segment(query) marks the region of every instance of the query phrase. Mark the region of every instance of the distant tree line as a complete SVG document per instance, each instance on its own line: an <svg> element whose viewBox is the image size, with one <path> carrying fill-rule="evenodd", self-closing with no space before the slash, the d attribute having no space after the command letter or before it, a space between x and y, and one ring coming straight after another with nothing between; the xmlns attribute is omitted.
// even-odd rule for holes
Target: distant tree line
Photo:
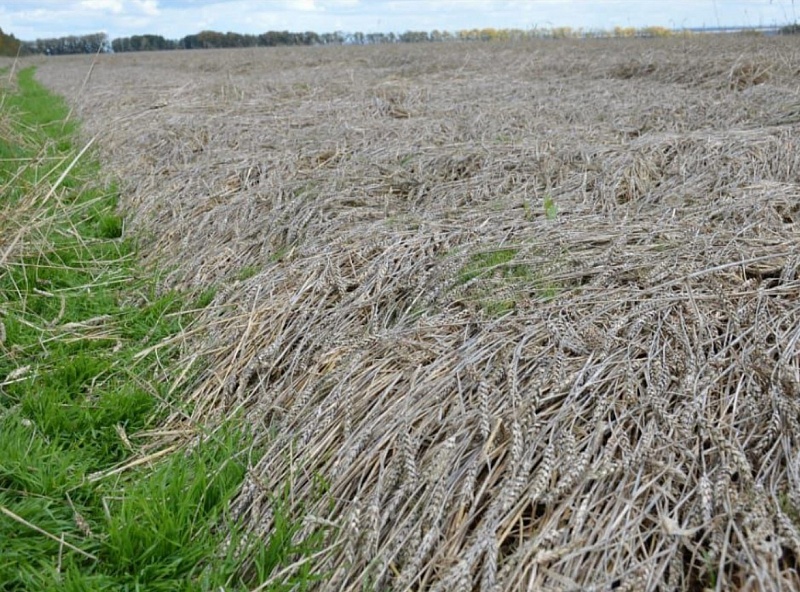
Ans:
<svg viewBox="0 0 800 592"><path fill-rule="evenodd" d="M371 45L389 43L408 43L466 41L519 41L530 39L665 37L677 34L688 35L690 31L676 31L662 27L630 28L617 27L612 30L588 30L565 27L556 27L547 29L501 29L489 28L451 31L407 31L401 34L391 33L334 32L330 33L271 31L260 34L225 33L207 30L175 40L148 34L117 38L111 42L105 33L35 40L30 42L22 42L0 30L0 55L15 55L20 49L24 53L54 55L85 53L150 51L250 47L333 45ZM800 24L795 23L781 28L779 32L785 34L800 34Z"/></svg>
<svg viewBox="0 0 800 592"><path fill-rule="evenodd" d="M203 31L196 34L189 35L177 40L168 39L158 35L138 35L113 39L111 46L114 52L221 48L258 47L285 45L318 45L332 43L343 43L345 39L338 34L318 34L314 32L295 33L287 31L271 31L256 35L230 32L224 33L213 31Z"/></svg>
<svg viewBox="0 0 800 592"><path fill-rule="evenodd" d="M175 40L156 35L139 35L114 39L110 45L114 52L218 48L330 45L358 45L409 42L438 41L455 38L451 33L416 31L408 31L402 34L388 33L337 32L320 34L310 31L305 32L269 31L258 35L229 32L225 33L207 30Z"/></svg>
<svg viewBox="0 0 800 592"><path fill-rule="evenodd" d="M11 56L16 56L20 50L21 42L15 38L13 34L5 34L0 27L0 55Z"/></svg>
<svg viewBox="0 0 800 592"><path fill-rule="evenodd" d="M27 42L23 42L23 49L26 53L33 54L56 55L79 54L106 52L111 51L111 46L108 37L105 33L94 33L80 36L68 36L56 38L38 39L34 41Z"/></svg>
<svg viewBox="0 0 800 592"><path fill-rule="evenodd" d="M110 45L114 52L223 48L326 45L370 45L390 43L408 43L462 41L509 41L536 38L550 38L634 36L668 36L672 31L659 27L651 27L644 29L626 29L616 28L613 32L591 31L561 27L552 29L538 29L532 30L487 28L455 31L408 31L399 34L393 33L334 32L330 33L271 31L256 35L228 32L204 31L175 40L156 35L138 35L114 39Z"/></svg>

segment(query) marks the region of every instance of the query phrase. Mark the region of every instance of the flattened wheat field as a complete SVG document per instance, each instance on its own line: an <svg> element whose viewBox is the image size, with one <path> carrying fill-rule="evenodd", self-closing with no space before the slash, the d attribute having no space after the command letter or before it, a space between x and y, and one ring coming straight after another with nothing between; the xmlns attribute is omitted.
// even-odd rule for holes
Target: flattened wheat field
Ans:
<svg viewBox="0 0 800 592"><path fill-rule="evenodd" d="M109 173L122 179L126 232L136 237L165 289L217 289L213 300L182 338L185 371L162 377L189 392L185 410L174 412L160 446L192 445L230 417L238 417L255 431L260 452L227 518L267 541L275 515L275 492L289 491L288 513L303 524L296 539L322 532L318 551L271 575L264 589L295 570L314 568L318 590L543 591L798 590L800 579L800 39L717 35L685 38L259 49L108 55L37 59L39 80L71 101L87 138L95 138Z"/></svg>

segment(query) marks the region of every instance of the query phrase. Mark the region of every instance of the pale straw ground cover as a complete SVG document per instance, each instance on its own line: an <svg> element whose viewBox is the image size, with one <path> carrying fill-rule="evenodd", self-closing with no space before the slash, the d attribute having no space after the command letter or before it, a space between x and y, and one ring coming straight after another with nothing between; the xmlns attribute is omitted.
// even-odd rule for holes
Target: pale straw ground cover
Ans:
<svg viewBox="0 0 800 592"><path fill-rule="evenodd" d="M324 533L319 551L272 575L272 583L310 565L327 590L787 590L800 588L800 439L798 155L800 45L793 38L714 37L687 39L242 50L101 56L89 74L90 57L38 61L38 79L65 96L105 154L107 168L124 180L123 214L151 264L163 270L163 288L218 289L186 341L206 366L191 388L191 417L175 414L163 446L197 443L203 431L237 415L257 430L264 455L252 466L230 511L256 537L266 537L274 525L274 494L288 484L290 513L306 525L296 536Z"/></svg>

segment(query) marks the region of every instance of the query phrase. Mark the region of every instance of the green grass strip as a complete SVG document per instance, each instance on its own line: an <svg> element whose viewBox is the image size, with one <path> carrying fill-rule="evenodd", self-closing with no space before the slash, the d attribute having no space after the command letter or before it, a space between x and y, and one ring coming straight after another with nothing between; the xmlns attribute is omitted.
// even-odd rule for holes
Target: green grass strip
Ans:
<svg viewBox="0 0 800 592"><path fill-rule="evenodd" d="M15 88L3 87L0 102L0 590L154 590L246 590L264 580L276 568L313 551L314 537L299 547L290 542L299 525L280 514L280 496L273 501L279 517L270 544L244 542L243 535L225 523L225 510L257 456L249 433L237 425L222 426L189 453L179 451L136 469L114 471L149 443L143 432L158 426L180 393L164 379L180 354L181 336L192 319L184 310L196 310L208 302L208 292L198 301L178 292L157 293L155 279L136 266L135 244L124 236L123 220L116 214L118 187L98 182L100 167L89 150L78 159L77 124L67 121L68 105L35 82L33 68L18 73ZM307 572L300 581L286 582L272 589L303 589L315 579Z"/></svg>

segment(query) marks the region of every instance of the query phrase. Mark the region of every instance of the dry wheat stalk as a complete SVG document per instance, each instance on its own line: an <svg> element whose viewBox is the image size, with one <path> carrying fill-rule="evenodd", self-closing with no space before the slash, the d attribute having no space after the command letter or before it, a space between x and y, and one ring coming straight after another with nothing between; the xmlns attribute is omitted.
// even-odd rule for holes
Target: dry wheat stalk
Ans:
<svg viewBox="0 0 800 592"><path fill-rule="evenodd" d="M716 570L722 589L743 582L755 589L791 589L798 547L795 510L800 502L797 402L800 387L796 185L800 164L789 106L796 104L797 47L789 40L724 38L602 43L455 47L316 48L273 51L204 52L205 71L192 55L115 56L115 68L98 68L80 100L87 133L101 133L104 158L125 180L124 208L131 228L146 231L146 262L179 261L162 288L221 286L186 346L208 361L190 395L195 423L215 422L237 410L277 435L261 441L266 453L246 480L231 513L264 538L271 527L268 492L290 484L294 510L343 529L330 534L319 560L335 576L318 587L355 591L368 565L379 589L470 590L701 589ZM69 95L79 63L71 58L39 68L42 79ZM136 115L165 93L176 99L147 118ZM320 501L308 474L328 479L331 492ZM212 94L222 72L239 94ZM140 89L109 102L121 80ZM559 206L555 221L541 207L546 194ZM298 103L296 88L303 84L314 90ZM245 267L257 270L246 280L236 279Z"/></svg>

